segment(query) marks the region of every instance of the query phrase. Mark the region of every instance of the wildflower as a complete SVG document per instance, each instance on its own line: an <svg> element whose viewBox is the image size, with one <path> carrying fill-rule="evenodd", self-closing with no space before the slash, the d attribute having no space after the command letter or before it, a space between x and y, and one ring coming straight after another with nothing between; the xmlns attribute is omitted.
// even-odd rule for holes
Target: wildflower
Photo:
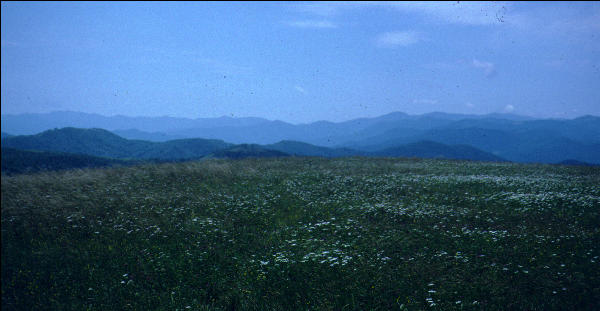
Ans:
<svg viewBox="0 0 600 311"><path fill-rule="evenodd" d="M426 302L429 303L430 308L431 307L436 305L434 301L433 302L433 298L429 297L427 299L426 297Z"/></svg>

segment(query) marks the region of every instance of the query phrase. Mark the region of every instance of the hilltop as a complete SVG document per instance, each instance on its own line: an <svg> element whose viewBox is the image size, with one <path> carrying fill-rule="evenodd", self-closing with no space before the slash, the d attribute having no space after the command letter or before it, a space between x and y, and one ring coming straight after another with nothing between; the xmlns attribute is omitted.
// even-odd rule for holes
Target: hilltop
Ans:
<svg viewBox="0 0 600 311"><path fill-rule="evenodd" d="M90 129L64 128L50 130L34 135L13 136L2 139L2 147L9 147L17 149L74 153L81 154L122 159L171 159L175 160L201 158L217 150L228 147L232 145L219 140L201 139L182 139L163 142L153 142L138 140L128 140L103 129Z"/></svg>
<svg viewBox="0 0 600 311"><path fill-rule="evenodd" d="M81 156L98 157L105 160L88 158L87 162L98 164L93 166L103 166L106 161L112 160L116 163L124 160L149 161L176 161L212 158L229 158L238 159L250 157L282 157L291 156L332 157L366 156L373 157L409 157L432 158L463 159L479 161L505 161L499 157L469 146L451 145L425 141L398 146L374 152L370 152L345 148L329 148L296 141L282 141L271 145L243 144L235 145L218 140L206 139L180 139L158 142L126 139L102 129L88 129L65 128L49 130L35 135L12 136L2 139L2 150L10 148L6 155L13 155L19 150L24 156L18 161L3 161L3 172L34 171L42 169L41 162L45 159L56 164L46 166L47 169L65 169L70 165L74 168L80 168ZM60 159L64 159L62 166L55 163Z"/></svg>
<svg viewBox="0 0 600 311"><path fill-rule="evenodd" d="M50 171L74 169L89 168L95 168L117 166L140 164L142 162L136 161L130 161L107 158L77 154L53 152L33 151L26 151L3 147L1 150L1 173L10 175L42 171Z"/></svg>
<svg viewBox="0 0 600 311"><path fill-rule="evenodd" d="M2 177L2 309L15 310L63 309L134 310L356 310L431 309L432 302L439 310L561 310L596 310L600 295L600 272L599 191L600 168L593 167L481 162L429 159L281 157L277 158L215 159L200 161Z"/></svg>
<svg viewBox="0 0 600 311"><path fill-rule="evenodd" d="M427 141L448 145L467 145L506 160L517 162L557 163L569 159L596 164L600 164L600 118L596 116L585 116L573 119L539 119L509 114L470 115L466 114L433 113L414 115L397 112L371 118L362 118L341 122L320 121L303 124L295 124L261 118L233 118L229 117L192 119L163 117L158 118L117 116L111 117L73 112L56 112L47 114L2 115L2 131L15 135L34 134L53 128L71 127L86 128L103 128L133 140L141 139L154 142L163 142L178 139L210 139L235 144L258 144L292 154L309 154L330 157L345 156L359 154L375 154L386 149ZM317 146L317 148L305 146L291 146L291 141ZM321 147L327 147L335 150L316 150Z"/></svg>

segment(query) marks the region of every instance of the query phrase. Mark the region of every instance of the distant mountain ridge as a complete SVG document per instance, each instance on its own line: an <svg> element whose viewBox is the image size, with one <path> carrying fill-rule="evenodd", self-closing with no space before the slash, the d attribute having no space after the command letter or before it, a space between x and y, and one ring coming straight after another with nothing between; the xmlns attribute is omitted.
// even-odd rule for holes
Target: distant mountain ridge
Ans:
<svg viewBox="0 0 600 311"><path fill-rule="evenodd" d="M35 150L42 151L63 152L121 159L187 159L200 158L218 150L230 147L232 145L219 140L195 139L187 139L173 140L161 143L138 140L128 140L103 129L90 129L65 128L61 129L49 130L35 135L13 136L2 139L2 148L6 147L24 150Z"/></svg>
<svg viewBox="0 0 600 311"><path fill-rule="evenodd" d="M287 140L283 140L277 143L264 146L273 150L277 150L288 154L296 156L307 156L330 157L341 157L361 155L366 155L369 153L347 148L330 148L312 145L307 143L296 141Z"/></svg>
<svg viewBox="0 0 600 311"><path fill-rule="evenodd" d="M262 158L285 157L291 156L289 154L276 150L269 149L259 145L253 144L242 144L236 145L224 149L218 150L208 155L208 157L218 158L222 158L239 159L251 157Z"/></svg>
<svg viewBox="0 0 600 311"><path fill-rule="evenodd" d="M361 130L367 127L380 123L419 119L433 119L454 121L465 119L474 119L485 118L486 115L475 115L440 113L432 113L412 116L401 112L394 112L371 118L360 118L342 122L318 121L296 125L286 122L255 117L248 117L236 118L225 116L214 118L201 118L153 117L134 117L118 115L114 116L105 116L97 114L67 111L59 111L48 113L2 114L0 124L2 131L16 135L33 135L50 129L67 127L84 128L99 128L126 133L130 130L132 135L136 130L142 132L173 135L180 135L176 138L209 138L215 133L211 130L206 133L202 131L207 129L230 130L237 128L251 129L266 125L269 129L278 128L287 128L287 135L328 134L324 136L347 136L347 129ZM507 119L531 119L526 117L507 114L492 114L488 116L502 116ZM276 139L270 142L260 142L263 143L274 143L283 139ZM223 139L227 141L235 142L235 139ZM248 137L241 137L246 140L253 139ZM233 133L229 134L221 133L225 135L236 135ZM288 139L293 140L294 136Z"/></svg>
<svg viewBox="0 0 600 311"><path fill-rule="evenodd" d="M176 135L172 135L166 134L159 132L146 132L135 129L130 129L126 130L113 130L112 132L117 135L127 139L138 140L143 140L155 142L165 142L170 140L183 139L186 137Z"/></svg>
<svg viewBox="0 0 600 311"><path fill-rule="evenodd" d="M281 141L275 144L266 145L248 144L233 145L219 140L193 139L182 139L163 142L153 142L138 140L129 140L102 129L88 129L64 128L51 130L34 135L13 136L2 139L2 148L12 148L20 150L30 150L38 152L57 152L98 157L121 159L150 160L174 160L197 159L208 157L225 158L270 157L303 156L328 157L362 156L409 157L434 157L452 159L462 159L488 161L502 161L503 159L469 146L450 146L439 143L429 142L421 142L384 150L380 152L368 152L344 148L329 148L296 141Z"/></svg>
<svg viewBox="0 0 600 311"><path fill-rule="evenodd" d="M492 154L488 153L467 145L452 145L452 146L430 141L422 141L413 143L386 149L376 153L378 156L404 157L433 158L469 160L474 160L492 162L502 162L506 160Z"/></svg>
<svg viewBox="0 0 600 311"><path fill-rule="evenodd" d="M219 140L233 144L252 144L269 145L278 150L292 154L306 154L306 146L300 147L286 146L280 142L293 141L337 150L324 149L310 151L321 156L338 156L375 153L403 145L425 141L435 142L447 145L468 145L509 161L524 162L556 163L568 159L590 163L600 164L600 117L584 116L573 119L538 119L508 114L473 115L438 113L431 113L420 115L412 115L396 112L372 118L361 118L338 123L323 121L296 125L280 121L272 121L260 118L232 118L228 117L196 119L172 118L168 117L158 118L106 117L90 114L67 112L59 112L51 114L2 115L2 131L16 135L35 126L42 127L62 123L80 123L87 127L95 126L108 129L127 139L163 142L175 139L196 138ZM113 127L103 127L98 124L105 124ZM344 151L351 148L352 152Z"/></svg>
<svg viewBox="0 0 600 311"><path fill-rule="evenodd" d="M118 115L114 116L105 116L97 114L67 111L59 111L48 113L31 113L14 115L12 114L1 114L1 123L2 131L10 133L14 135L30 135L39 133L50 129L67 127L84 128L100 128L110 130L128 130L135 129L145 132L155 132L168 133L182 129L193 128L208 128L226 126L246 126L269 122L268 120L260 118L234 118L225 116L217 118L199 118L195 119L171 117L134 117Z"/></svg>

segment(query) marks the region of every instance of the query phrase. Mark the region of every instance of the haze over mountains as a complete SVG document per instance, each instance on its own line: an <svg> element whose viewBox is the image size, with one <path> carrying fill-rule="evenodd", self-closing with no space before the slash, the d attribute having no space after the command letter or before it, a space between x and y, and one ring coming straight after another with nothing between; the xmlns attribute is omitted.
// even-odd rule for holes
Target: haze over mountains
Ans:
<svg viewBox="0 0 600 311"><path fill-rule="evenodd" d="M215 157L222 158L267 157L306 156L330 157L363 156L418 157L460 159L488 161L505 161L500 158L469 146L450 146L433 142L422 142L386 149L380 152L372 152L362 151L345 148L334 148L322 147L295 141L283 141L271 145L244 144L232 145L221 140L203 139L182 139L163 142L153 142L138 140L129 140L103 129L83 129L67 127L67 128L49 130L35 135L28 135L10 136L3 139L2 144L3 149L9 148L24 151L48 152L55 153L93 156L114 159L130 160L175 161Z"/></svg>
<svg viewBox="0 0 600 311"><path fill-rule="evenodd" d="M2 147L8 147L23 150L31 150L61 152L119 159L151 159L170 160L189 159L202 157L215 151L231 147L231 144L219 140L197 139L189 139L173 140L165 142L154 142L138 140L129 140L103 129L81 129L69 127L67 128L49 130L35 135L25 135L8 137L2 140Z"/></svg>
<svg viewBox="0 0 600 311"><path fill-rule="evenodd" d="M506 160L520 162L557 163L565 161L574 161L600 164L600 117L586 116L573 119L536 119L508 114L470 115L435 113L412 115L396 112L373 118L363 118L338 123L321 121L305 124L295 124L258 118L234 118L228 117L199 119L107 116L74 112L55 112L44 114L2 115L2 147L68 152L117 158L156 159L174 158L179 159L204 157L237 144L246 144L243 152L259 152L257 147L292 155L323 156L330 157L359 155L368 156L396 156L437 157L493 161ZM65 127L106 129L118 134L111 136L107 131L93 130L94 138L80 143L73 143L84 136L75 129L65 129L60 132L52 131L30 137L18 136L5 138L6 135L25 135L36 134L46 130ZM66 142L64 136L69 136L74 145Z"/></svg>

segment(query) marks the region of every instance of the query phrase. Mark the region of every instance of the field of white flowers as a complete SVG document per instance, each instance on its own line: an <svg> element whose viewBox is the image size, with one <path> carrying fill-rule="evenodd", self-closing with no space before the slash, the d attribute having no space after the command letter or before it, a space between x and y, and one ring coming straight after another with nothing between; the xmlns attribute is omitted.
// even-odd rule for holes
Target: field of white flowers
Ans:
<svg viewBox="0 0 600 311"><path fill-rule="evenodd" d="M282 159L211 160L199 162L2 177L2 308L6 310L144 310L148 309L193 310L597 310L600 305L600 168L431 160L352 158L342 159L288 158Z"/></svg>

